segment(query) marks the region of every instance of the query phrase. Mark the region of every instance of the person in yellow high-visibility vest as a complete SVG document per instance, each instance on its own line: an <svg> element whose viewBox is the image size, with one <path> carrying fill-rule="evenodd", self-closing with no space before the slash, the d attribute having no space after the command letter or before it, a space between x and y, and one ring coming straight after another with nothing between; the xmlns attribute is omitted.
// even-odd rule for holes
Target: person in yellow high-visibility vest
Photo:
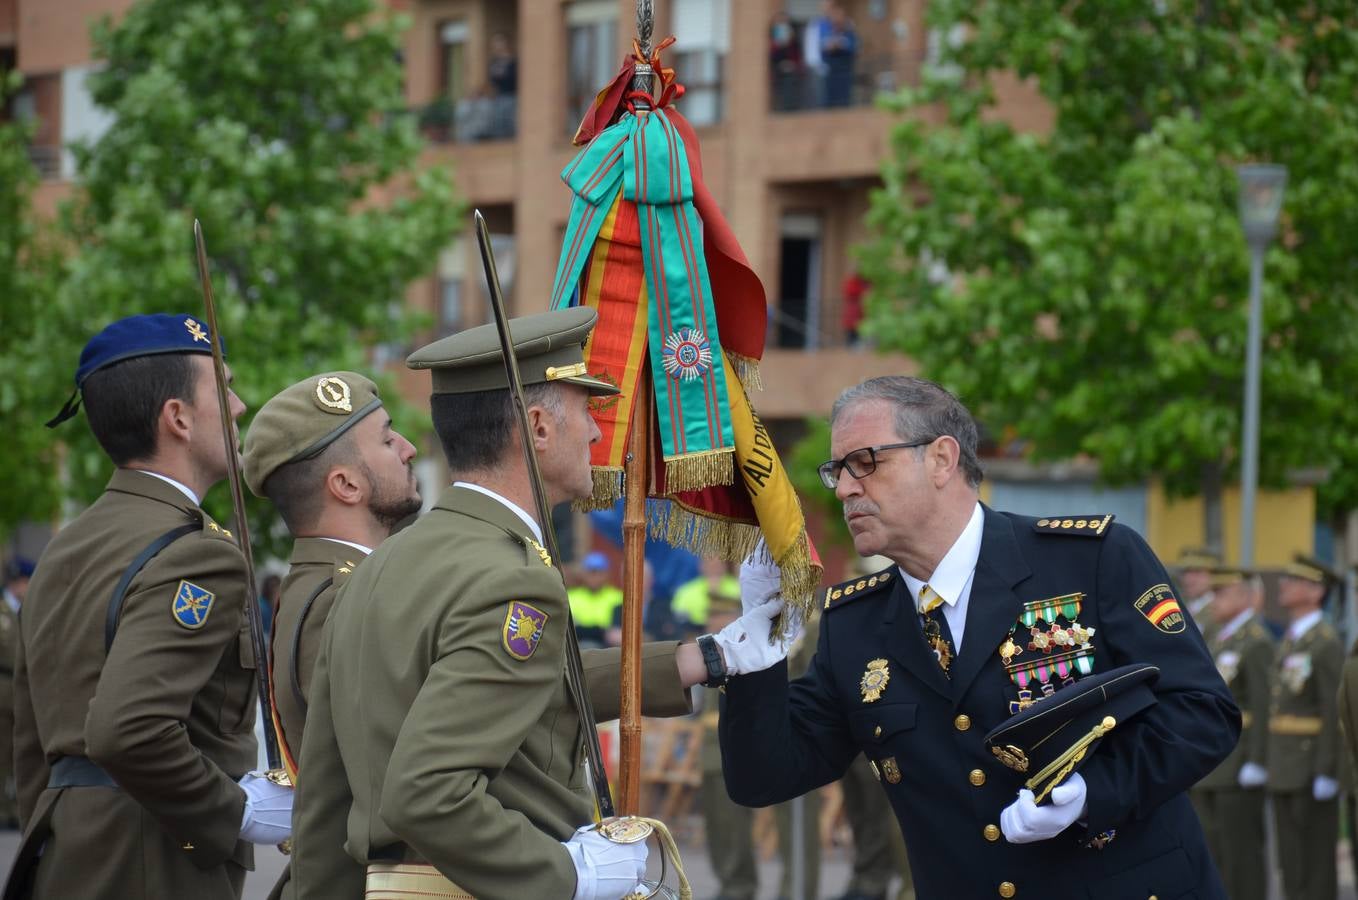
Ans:
<svg viewBox="0 0 1358 900"><path fill-rule="evenodd" d="M623 603L623 590L611 583L609 560L603 552L595 551L586 555L580 563L581 584L568 589L568 598L578 638L582 647L602 647L607 645L607 633L617 622Z"/></svg>
<svg viewBox="0 0 1358 900"><path fill-rule="evenodd" d="M700 564L700 575L676 589L671 605L672 611L680 621L691 627L702 628L707 622L713 596L739 600L740 590L738 579L731 574L730 567L725 561L717 557L703 557Z"/></svg>

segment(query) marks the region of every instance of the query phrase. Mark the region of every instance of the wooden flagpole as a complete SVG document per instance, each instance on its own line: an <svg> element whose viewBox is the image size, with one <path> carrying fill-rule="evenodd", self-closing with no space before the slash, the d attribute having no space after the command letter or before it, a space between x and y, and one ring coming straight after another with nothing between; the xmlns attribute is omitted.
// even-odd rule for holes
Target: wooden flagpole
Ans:
<svg viewBox="0 0 1358 900"><path fill-rule="evenodd" d="M619 812L624 815L640 815L641 725L640 721L642 690L641 656L646 528L646 499L649 493L651 469L651 436L653 417L653 395L648 364L643 362L637 385L625 463L623 538L623 565L624 599L622 624L619 771ZM652 0L636 0L638 42L643 58L650 58L654 16ZM650 65L639 64L631 90L651 94L653 87Z"/></svg>

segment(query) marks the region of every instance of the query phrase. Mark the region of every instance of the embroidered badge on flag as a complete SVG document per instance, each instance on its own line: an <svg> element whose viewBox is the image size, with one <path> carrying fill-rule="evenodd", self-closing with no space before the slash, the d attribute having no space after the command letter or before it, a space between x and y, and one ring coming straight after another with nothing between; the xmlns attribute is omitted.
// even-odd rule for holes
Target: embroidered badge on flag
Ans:
<svg viewBox="0 0 1358 900"><path fill-rule="evenodd" d="M528 604L514 600L510 605L502 631L504 648L514 658L520 661L530 659L540 643L549 615Z"/></svg>
<svg viewBox="0 0 1358 900"><path fill-rule="evenodd" d="M1170 586L1162 583L1151 587L1136 600L1134 605L1150 623L1163 632L1170 634L1184 632L1186 625L1186 620Z"/></svg>
<svg viewBox="0 0 1358 900"><path fill-rule="evenodd" d="M198 630L206 623L215 599L213 593L185 580L180 580L172 602L172 616L179 625L191 630Z"/></svg>

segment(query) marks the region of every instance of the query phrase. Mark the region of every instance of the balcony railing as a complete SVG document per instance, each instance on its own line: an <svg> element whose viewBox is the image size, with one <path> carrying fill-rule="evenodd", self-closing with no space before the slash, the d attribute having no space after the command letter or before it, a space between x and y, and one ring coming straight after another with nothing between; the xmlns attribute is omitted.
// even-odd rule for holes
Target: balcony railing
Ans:
<svg viewBox="0 0 1358 900"><path fill-rule="evenodd" d="M441 97L418 111L419 127L428 139L436 143L468 143L511 139L516 135L517 97L512 95L469 97L456 101Z"/></svg>
<svg viewBox="0 0 1358 900"><path fill-rule="evenodd" d="M837 63L812 67L801 64L782 66L776 63L772 66L770 103L774 112L786 112L867 106L872 104L877 95L894 91L901 85L901 79L895 67L895 61L890 54L858 57L851 64Z"/></svg>
<svg viewBox="0 0 1358 900"><path fill-rule="evenodd" d="M37 171L42 179L49 180L58 178L60 174L61 154L61 148L57 146L37 144L30 144L27 149L29 160Z"/></svg>

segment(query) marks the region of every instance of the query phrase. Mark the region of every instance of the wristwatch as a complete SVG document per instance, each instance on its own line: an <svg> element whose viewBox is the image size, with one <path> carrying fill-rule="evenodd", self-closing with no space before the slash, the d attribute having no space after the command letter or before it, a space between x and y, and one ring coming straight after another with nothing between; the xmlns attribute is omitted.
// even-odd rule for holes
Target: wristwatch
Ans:
<svg viewBox="0 0 1358 900"><path fill-rule="evenodd" d="M724 686L728 679L726 667L714 637L709 634L698 636L696 641L706 667L708 678L704 683L705 687L716 688Z"/></svg>

